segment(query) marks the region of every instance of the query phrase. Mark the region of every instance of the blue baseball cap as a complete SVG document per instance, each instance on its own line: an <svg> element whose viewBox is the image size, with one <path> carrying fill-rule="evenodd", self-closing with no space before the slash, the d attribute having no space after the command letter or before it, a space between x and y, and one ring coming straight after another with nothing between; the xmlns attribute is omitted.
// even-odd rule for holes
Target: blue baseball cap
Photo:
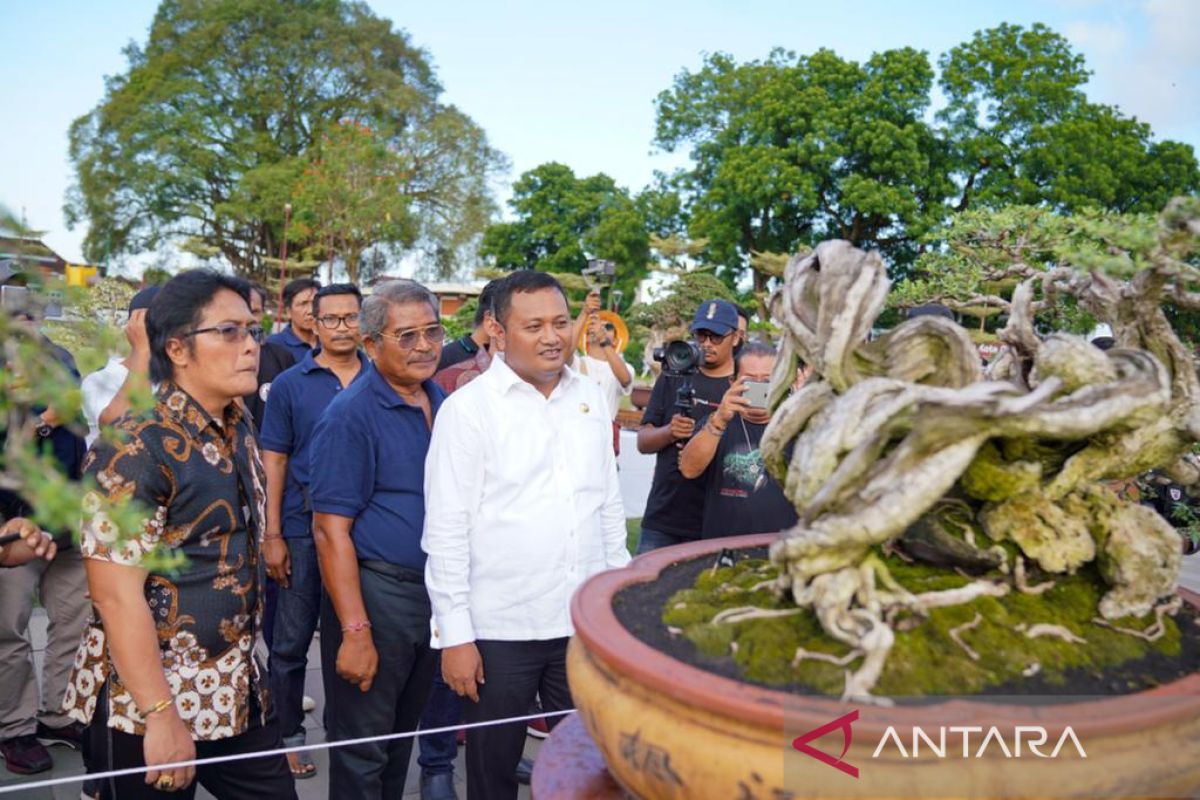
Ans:
<svg viewBox="0 0 1200 800"><path fill-rule="evenodd" d="M739 317L736 307L728 301L717 299L704 301L698 308L689 330L693 333L700 330L707 330L722 336L737 330Z"/></svg>

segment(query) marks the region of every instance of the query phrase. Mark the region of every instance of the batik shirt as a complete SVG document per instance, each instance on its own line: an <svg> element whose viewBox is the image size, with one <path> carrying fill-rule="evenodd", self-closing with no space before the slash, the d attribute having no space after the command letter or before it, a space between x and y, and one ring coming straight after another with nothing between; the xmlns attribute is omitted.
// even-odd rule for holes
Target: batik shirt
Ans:
<svg viewBox="0 0 1200 800"><path fill-rule="evenodd" d="M251 654L261 609L259 544L265 512L265 479L258 448L239 403L230 404L220 425L185 391L169 383L159 388L157 406L147 415L125 418L116 426L124 433L122 445L100 439L86 457L85 472L98 486L85 496L82 555L92 559L133 566L156 547L165 553L182 553L188 561L180 572L147 574L143 593L155 620L163 669L178 712L196 741L211 741L232 737L246 731L252 708L261 715L264 708L263 683ZM71 717L86 724L91 720L103 685L108 682L108 726L125 733L144 735L144 716L114 667L99 614L95 613L78 651L63 706ZM139 531L119 532L103 509L105 502L126 498L139 502L151 514Z"/></svg>

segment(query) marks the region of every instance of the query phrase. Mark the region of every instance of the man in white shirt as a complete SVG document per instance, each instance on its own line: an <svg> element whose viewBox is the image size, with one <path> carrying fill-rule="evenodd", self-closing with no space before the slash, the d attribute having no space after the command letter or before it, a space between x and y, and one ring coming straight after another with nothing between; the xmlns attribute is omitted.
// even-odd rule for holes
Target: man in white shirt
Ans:
<svg viewBox="0 0 1200 800"><path fill-rule="evenodd" d="M563 288L549 275L521 269L505 278L495 293L493 331L502 350L484 374L449 397L442 406L433 431L425 474L426 516L422 547L427 552L426 585L433 607L433 647L441 649L443 679L457 694L468 698L465 719L474 722L524 715L537 694L546 712L570 708L565 661L567 641L573 632L568 605L574 590L592 574L627 564L624 517L610 437L610 419L599 387L565 366L573 328ZM468 797L473 800L517 797L515 770L524 747L525 723L470 729L466 754Z"/></svg>
<svg viewBox="0 0 1200 800"><path fill-rule="evenodd" d="M145 287L135 294L129 305L129 317L125 327L125 334L130 346L130 354L124 357L112 356L103 368L86 376L81 383L82 407L89 429L85 442L89 449L99 436L101 427L112 424L130 408L128 395L137 379L148 384L150 350L145 324L145 315L161 286Z"/></svg>
<svg viewBox="0 0 1200 800"><path fill-rule="evenodd" d="M620 409L620 397L630 395L633 384L633 373L616 348L616 333L614 323L606 322L593 313L588 321L587 352L577 357L576 368L600 387L607 405L610 419L614 421Z"/></svg>

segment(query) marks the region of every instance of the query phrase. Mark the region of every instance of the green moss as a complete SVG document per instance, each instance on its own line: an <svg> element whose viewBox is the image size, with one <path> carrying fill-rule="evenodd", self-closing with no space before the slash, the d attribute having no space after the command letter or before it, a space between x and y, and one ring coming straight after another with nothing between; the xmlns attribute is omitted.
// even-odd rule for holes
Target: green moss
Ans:
<svg viewBox="0 0 1200 800"><path fill-rule="evenodd" d="M984 597L967 604L932 610L925 619L911 619L915 626L905 631L904 614L897 621L896 641L876 689L878 694L900 696L971 694L1022 680L1022 672L1034 661L1041 665L1040 677L1052 684L1064 682L1069 669L1107 669L1154 652L1176 657L1181 651L1180 632L1169 617L1166 636L1153 644L1091 623L1106 586L1091 564L1073 576L1060 578L1053 588L1039 596L1014 592L1002 598ZM812 660L791 664L797 648L840 656L848 651L847 646L827 636L809 610L792 616L751 620L741 623L714 625L709 622L722 609L744 606L792 608L791 600L776 600L769 590L747 591L750 587L776 576L775 568L762 560L747 560L729 568L702 572L693 587L676 593L664 607L663 623L683 630L682 634L707 656L734 658L746 678L770 685L799 685L818 693L838 695L843 688L846 670L858 668L860 660L844 667ZM901 585L915 593L953 589L970 580L942 568L885 558L886 567ZM1039 623L1062 625L1087 641L1086 645L1069 644L1055 637L1028 638L1015 627ZM973 620L978 611L982 623L959 636L980 655L978 662L970 659L949 636L951 629ZM1126 619L1114 624L1136 629L1146 628L1149 619Z"/></svg>

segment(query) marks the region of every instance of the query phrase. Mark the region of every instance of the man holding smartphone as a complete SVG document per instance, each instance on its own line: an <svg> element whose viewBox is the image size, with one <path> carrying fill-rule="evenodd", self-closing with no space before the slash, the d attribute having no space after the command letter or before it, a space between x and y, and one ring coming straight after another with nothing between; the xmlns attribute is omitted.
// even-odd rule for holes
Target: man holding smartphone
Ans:
<svg viewBox="0 0 1200 800"><path fill-rule="evenodd" d="M775 532L791 527L797 522L797 512L772 476L766 471L760 451L760 441L770 418L766 405L769 382L777 354L770 345L752 341L744 346L737 359L737 378L726 392L718 408L697 424L697 432L684 448L680 456L680 473L687 479L704 479L705 499L701 536L706 539L745 534Z"/></svg>
<svg viewBox="0 0 1200 800"><path fill-rule="evenodd" d="M727 301L714 299L700 303L690 329L704 356L695 375L681 376L664 373L656 381L638 433L637 445L640 452L657 454L653 480L642 524L637 552L641 553L699 538L706 500L704 482L681 475L678 464L680 450L698 428L697 422L718 406L733 379L733 350L737 341L738 315L736 307ZM683 383L689 383L694 392L693 404L683 413L676 405L678 390Z"/></svg>

